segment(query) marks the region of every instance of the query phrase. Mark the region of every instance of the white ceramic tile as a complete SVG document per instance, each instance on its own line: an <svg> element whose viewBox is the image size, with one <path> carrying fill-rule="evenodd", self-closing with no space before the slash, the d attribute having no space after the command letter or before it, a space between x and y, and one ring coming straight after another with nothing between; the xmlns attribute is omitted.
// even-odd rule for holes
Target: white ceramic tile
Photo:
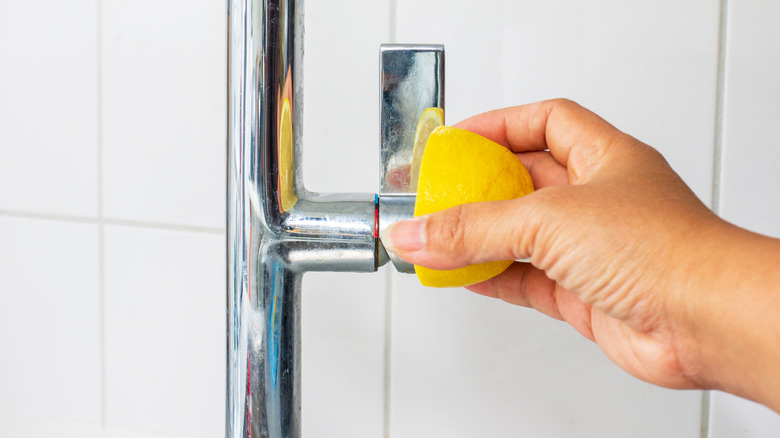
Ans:
<svg viewBox="0 0 780 438"><path fill-rule="evenodd" d="M780 236L780 174L776 171L780 165L780 150L775 132L780 113L777 109L777 103L780 98L780 84L777 79L780 75L780 30L776 25L776 18L780 12L780 2L754 1L729 2L728 45L726 68L726 87L724 113L724 137L721 214L725 218L751 230L775 236Z"/></svg>
<svg viewBox="0 0 780 438"><path fill-rule="evenodd" d="M308 1L305 7L304 106L303 166L306 187L311 190L321 192L377 192L379 175L379 45L390 41L389 21L390 1L335 0L337 1Z"/></svg>
<svg viewBox="0 0 780 438"><path fill-rule="evenodd" d="M103 46L104 196L105 216L115 218L205 226L223 228L226 155L226 83L225 2L215 0L194 2L146 0L136 1L106 0L103 5Z"/></svg>
<svg viewBox="0 0 780 438"><path fill-rule="evenodd" d="M704 202L710 202L714 129L719 3L711 0L636 2L601 0L586 2L571 0L516 2L490 0L478 2L437 0L428 1L398 0L398 42L438 42L446 45L447 123L454 123L470 115L491 109L559 97L571 98L595 111L620 128L659 149Z"/></svg>
<svg viewBox="0 0 780 438"><path fill-rule="evenodd" d="M610 362L595 344L582 337L567 325L530 310L473 294L463 289L424 289L414 277L397 274L394 279L392 348L391 437L562 437L613 438L699 437L701 397L700 391L675 391L663 389L635 379Z"/></svg>
<svg viewBox="0 0 780 438"><path fill-rule="evenodd" d="M106 422L108 427L166 434L217 437L224 435L225 317L225 266L224 235L111 226L105 228L106 384Z"/></svg>
<svg viewBox="0 0 780 438"><path fill-rule="evenodd" d="M383 401L385 300L384 275L383 271L378 273L309 273L304 276L302 299L302 437L381 437L383 429Z"/></svg>
<svg viewBox="0 0 780 438"><path fill-rule="evenodd" d="M774 438L780 434L780 415L762 405L725 393L713 391L711 396L710 425L710 431L709 438Z"/></svg>
<svg viewBox="0 0 780 438"><path fill-rule="evenodd" d="M97 211L97 162L95 154L97 149L97 2L45 0L35 3L7 1L0 3L0 158L0 209L93 217Z"/></svg>
<svg viewBox="0 0 780 438"><path fill-rule="evenodd" d="M94 428L100 421L100 322L98 259L98 231L95 225L66 223L0 216L0 331L0 436L20 438L58 435L42 434L54 424L74 422Z"/></svg>
<svg viewBox="0 0 780 438"><path fill-rule="evenodd" d="M53 438L194 438L194 435L186 434L155 433L140 430L126 429L122 429L114 427L108 428L103 428L99 423L86 423L59 421L52 421L39 425L35 425L36 435L29 435L38 438L42 437ZM19 433L3 434L3 437L13 438L23 436L29 436ZM219 435L220 438L225 435Z"/></svg>

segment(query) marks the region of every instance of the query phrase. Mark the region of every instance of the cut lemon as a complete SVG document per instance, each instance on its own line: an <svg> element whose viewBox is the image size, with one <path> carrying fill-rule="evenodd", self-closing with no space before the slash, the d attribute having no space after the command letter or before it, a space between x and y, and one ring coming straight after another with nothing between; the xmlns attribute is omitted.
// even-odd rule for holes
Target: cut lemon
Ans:
<svg viewBox="0 0 780 438"><path fill-rule="evenodd" d="M461 129L442 126L433 130L427 140L421 162L414 215L418 216L436 212L459 205L474 202L505 200L517 198L533 192L534 188L530 175L518 158L505 147L474 133ZM435 270L415 265L417 275L422 285L434 287L461 287L481 282L500 274L512 264L513 260L483 263L452 270Z"/></svg>
<svg viewBox="0 0 780 438"><path fill-rule="evenodd" d="M416 130L412 154L410 173L410 191L417 191L421 163L427 141L431 133L437 128L444 125L444 113L442 108L432 107L425 109L419 120Z"/></svg>

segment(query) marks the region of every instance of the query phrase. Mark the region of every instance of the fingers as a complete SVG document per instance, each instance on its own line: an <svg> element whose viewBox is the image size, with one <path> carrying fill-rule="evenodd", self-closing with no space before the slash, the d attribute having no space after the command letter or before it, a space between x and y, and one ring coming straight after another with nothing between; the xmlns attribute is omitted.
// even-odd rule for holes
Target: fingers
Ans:
<svg viewBox="0 0 780 438"><path fill-rule="evenodd" d="M516 262L500 275L484 282L467 287L472 292L500 299L509 303L532 308L548 316L568 322L580 333L589 339L594 341L594 335L591 325L591 308L585 304L573 293L559 286L542 271L527 263Z"/></svg>
<svg viewBox="0 0 780 438"><path fill-rule="evenodd" d="M532 152L525 152L516 154L528 171L537 190L545 187L557 185L564 185L568 183L568 176L566 168L555 160L552 156L549 151L536 151Z"/></svg>
<svg viewBox="0 0 780 438"><path fill-rule="evenodd" d="M498 276L481 283L466 287L470 291L487 296L500 299L512 304L533 308L551 317L561 320L563 319L556 301L556 283L548 278L542 271L534 267L529 263L515 262L508 269Z"/></svg>
<svg viewBox="0 0 780 438"><path fill-rule="evenodd" d="M455 126L474 132L506 146L515 153L549 149L555 159L573 172L575 179L587 176L589 168L598 161L611 144L625 135L597 115L575 103L564 99L556 99L491 111L470 118L459 123Z"/></svg>
<svg viewBox="0 0 780 438"><path fill-rule="evenodd" d="M534 194L513 200L473 203L460 205L452 208L413 219L397 222L386 229L381 236L383 244L409 262L435 269L452 269L483 262L501 260L513 260L529 257L528 242L524 240L535 234L529 220L532 215L523 213L532 208L526 207L526 200Z"/></svg>

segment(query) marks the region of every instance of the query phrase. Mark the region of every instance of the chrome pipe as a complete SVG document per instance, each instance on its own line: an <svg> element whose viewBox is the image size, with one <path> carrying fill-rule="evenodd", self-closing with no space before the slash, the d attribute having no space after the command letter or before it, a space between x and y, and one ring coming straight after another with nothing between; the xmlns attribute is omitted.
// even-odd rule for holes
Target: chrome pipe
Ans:
<svg viewBox="0 0 780 438"><path fill-rule="evenodd" d="M303 273L310 271L372 272L391 258L378 241L379 226L412 216L414 197L407 189L378 194L319 194L306 191L301 178L303 0L228 0L228 170L227 193L227 328L226 438L299 438L301 426L300 349L300 291ZM410 167L391 167L410 155L409 137L424 107L443 103L443 49L439 46L393 46L383 51L383 59L393 60L382 82L388 86L382 95L388 119L396 122L383 124L383 143L394 149L383 154L381 182L392 180L383 174Z"/></svg>
<svg viewBox="0 0 780 438"><path fill-rule="evenodd" d="M228 6L228 186L227 209L228 303L226 437L296 438L300 436L300 295L301 275L307 271L375 271L377 267L376 220L377 199L375 194L322 195L306 192L300 178L302 118L302 0L230 0Z"/></svg>

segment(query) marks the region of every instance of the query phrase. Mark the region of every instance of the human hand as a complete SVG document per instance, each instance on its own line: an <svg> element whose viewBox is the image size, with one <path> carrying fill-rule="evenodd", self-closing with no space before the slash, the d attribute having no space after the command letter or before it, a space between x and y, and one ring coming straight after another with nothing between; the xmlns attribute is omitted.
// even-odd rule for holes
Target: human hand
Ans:
<svg viewBox="0 0 780 438"><path fill-rule="evenodd" d="M740 263L747 263L748 254L755 252L756 237L723 221L702 204L657 151L619 130L572 101L556 100L483 113L457 125L509 147L527 167L538 191L516 200L468 204L400 223L388 228L382 238L406 261L435 269L450 269L488 261L530 258L530 263L516 262L503 274L467 289L512 303L533 308L569 323L584 336L598 343L608 357L637 378L671 388L720 388L761 401L769 401L728 373L749 371L734 357L724 360L726 353L738 356L753 344L726 345L741 332L722 329L719 320L733 299L726 289L746 286L743 279L722 275L725 267L735 266L730 257L745 256Z"/></svg>

